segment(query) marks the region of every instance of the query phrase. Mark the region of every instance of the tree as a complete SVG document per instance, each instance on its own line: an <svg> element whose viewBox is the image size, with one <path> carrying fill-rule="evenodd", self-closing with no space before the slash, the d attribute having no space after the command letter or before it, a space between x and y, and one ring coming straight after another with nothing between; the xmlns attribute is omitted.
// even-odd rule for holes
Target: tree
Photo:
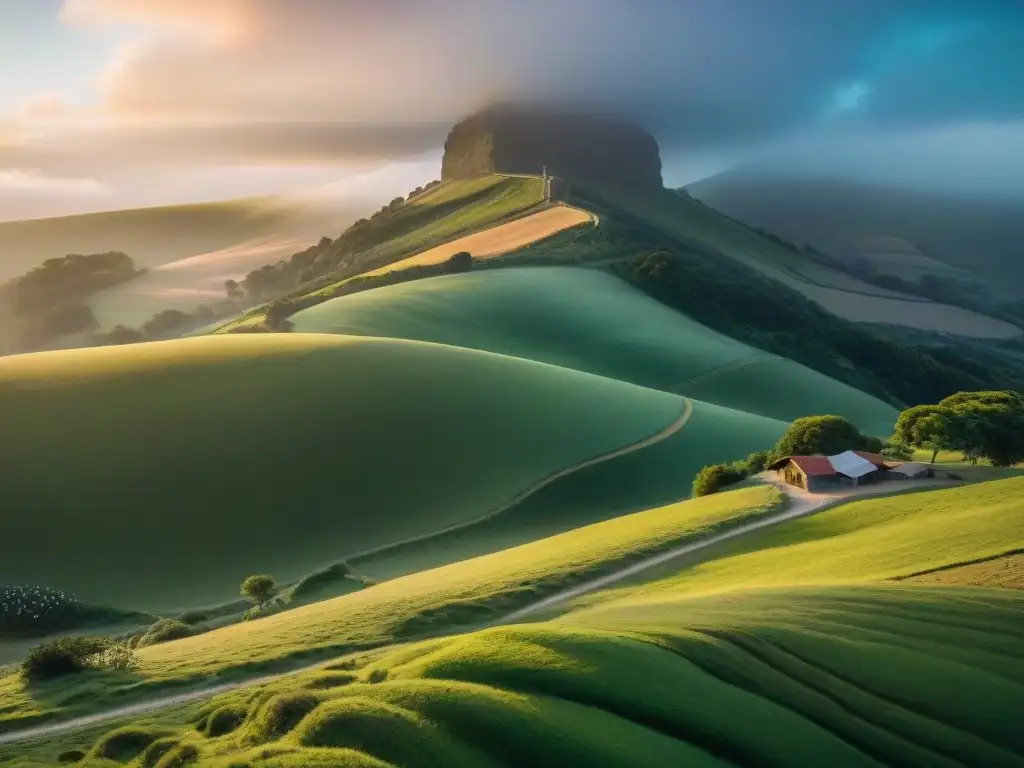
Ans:
<svg viewBox="0 0 1024 768"><path fill-rule="evenodd" d="M951 442L972 462L985 457L995 466L1011 466L1024 460L1024 396L1014 391L982 391L978 392L961 392L946 398L939 403L940 407L950 409L954 415L950 431Z"/></svg>
<svg viewBox="0 0 1024 768"><path fill-rule="evenodd" d="M720 464L704 466L695 476L692 487L692 494L695 498L715 493L726 487L744 479L744 474L730 465Z"/></svg>
<svg viewBox="0 0 1024 768"><path fill-rule="evenodd" d="M865 438L853 424L844 418L836 415L825 415L800 418L794 421L776 444L774 453L779 456L824 454L831 455L848 450L857 450L865 448Z"/></svg>
<svg viewBox="0 0 1024 768"><path fill-rule="evenodd" d="M268 575L251 575L242 582L240 590L241 594L255 604L258 608L262 606L276 594L276 587L273 578Z"/></svg>
<svg viewBox="0 0 1024 768"><path fill-rule="evenodd" d="M224 285L227 297L233 300L242 299L244 296L244 289L236 280L230 279L225 281Z"/></svg>
<svg viewBox="0 0 1024 768"><path fill-rule="evenodd" d="M473 260L472 256L469 252L463 251L454 254L447 259L445 263L445 271L451 273L459 273L468 271L472 268Z"/></svg>
<svg viewBox="0 0 1024 768"><path fill-rule="evenodd" d="M921 405L903 411L897 421L894 439L915 446L931 449L933 463L939 450L959 450L965 458L973 463L984 458L996 466L1009 466L1024 461L1024 396L1015 391L981 391L977 392L960 392L944 399L936 405Z"/></svg>

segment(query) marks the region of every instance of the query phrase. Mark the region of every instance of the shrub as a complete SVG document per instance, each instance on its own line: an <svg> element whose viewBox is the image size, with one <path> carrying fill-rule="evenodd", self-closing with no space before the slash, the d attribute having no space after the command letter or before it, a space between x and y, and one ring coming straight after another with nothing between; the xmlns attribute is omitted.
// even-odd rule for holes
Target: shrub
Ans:
<svg viewBox="0 0 1024 768"><path fill-rule="evenodd" d="M914 454L914 450L912 446L900 441L892 441L883 447L881 453L884 457L896 460L910 460Z"/></svg>
<svg viewBox="0 0 1024 768"><path fill-rule="evenodd" d="M450 273L459 273L468 271L472 268L473 262L472 256L469 252L464 251L453 254L445 262L444 271Z"/></svg>
<svg viewBox="0 0 1024 768"><path fill-rule="evenodd" d="M132 646L127 643L115 643L110 645L91 659L92 666L110 670L119 671L134 670L137 666L137 659Z"/></svg>
<svg viewBox="0 0 1024 768"><path fill-rule="evenodd" d="M768 465L772 462L772 454L768 451L759 451L750 454L745 460L738 462L735 468L743 471L748 475L756 474L765 470Z"/></svg>
<svg viewBox="0 0 1024 768"><path fill-rule="evenodd" d="M295 728L301 720L320 704L320 700L317 696L307 693L289 693L275 695L260 706L251 718L248 728L247 740L253 743L272 741L280 738Z"/></svg>
<svg viewBox="0 0 1024 768"><path fill-rule="evenodd" d="M242 582L240 589L241 594L250 600L257 606L261 606L269 600L276 592L275 581L268 575L251 575Z"/></svg>
<svg viewBox="0 0 1024 768"><path fill-rule="evenodd" d="M84 759L86 755L82 750L68 750L59 754L57 757L58 763L66 764L78 762Z"/></svg>
<svg viewBox="0 0 1024 768"><path fill-rule="evenodd" d="M824 415L800 418L794 421L779 440L775 447L775 452L783 456L798 455L833 455L848 450L862 449L865 444L865 439L854 425L843 417L832 415Z"/></svg>
<svg viewBox="0 0 1024 768"><path fill-rule="evenodd" d="M216 738L235 731L245 720L247 713L246 709L238 705L225 705L215 710L206 718L201 730L208 738Z"/></svg>
<svg viewBox="0 0 1024 768"><path fill-rule="evenodd" d="M367 682L373 684L381 683L387 680L389 675L387 670L378 668L371 671L367 677Z"/></svg>
<svg viewBox="0 0 1024 768"><path fill-rule="evenodd" d="M160 763L161 759L179 745L178 740L172 737L167 737L158 739L150 744L143 752L140 761L141 768L155 768Z"/></svg>
<svg viewBox="0 0 1024 768"><path fill-rule="evenodd" d="M141 648L191 636L196 633L195 628L180 620L171 618L163 618L152 624L138 640L137 647Z"/></svg>
<svg viewBox="0 0 1024 768"><path fill-rule="evenodd" d="M307 682L306 687L313 690L321 690L345 686L357 682L359 678L354 674L347 672L336 671L338 672L329 672L314 678Z"/></svg>
<svg viewBox="0 0 1024 768"><path fill-rule="evenodd" d="M82 636L73 636L45 642L31 649L22 664L22 674L29 679L42 680L79 672L87 668L91 658L107 649L111 643L103 638Z"/></svg>
<svg viewBox="0 0 1024 768"><path fill-rule="evenodd" d="M150 745L164 734L150 729L134 726L128 726L108 732L97 741L92 750L92 756L122 762L129 762L143 753Z"/></svg>
<svg viewBox="0 0 1024 768"><path fill-rule="evenodd" d="M873 453L881 453L885 446L885 443L879 438L872 436L865 436L862 445L862 450Z"/></svg>
<svg viewBox="0 0 1024 768"><path fill-rule="evenodd" d="M200 754L199 750L195 745L189 744L180 744L167 751L161 759L156 763L155 768L182 768L198 761Z"/></svg>
<svg viewBox="0 0 1024 768"><path fill-rule="evenodd" d="M704 466L697 474L693 482L692 491L693 497L700 497L715 493L730 485L744 479L744 474L731 466L722 464Z"/></svg>

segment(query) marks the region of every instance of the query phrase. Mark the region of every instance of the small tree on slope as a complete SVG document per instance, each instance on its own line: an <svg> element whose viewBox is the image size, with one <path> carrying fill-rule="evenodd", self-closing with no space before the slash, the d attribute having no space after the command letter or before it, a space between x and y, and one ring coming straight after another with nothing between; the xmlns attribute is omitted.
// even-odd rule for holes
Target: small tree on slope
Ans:
<svg viewBox="0 0 1024 768"><path fill-rule="evenodd" d="M254 603L257 608L261 608L269 600L273 597L276 592L276 587L273 578L268 575L251 575L242 582L240 591L242 595Z"/></svg>

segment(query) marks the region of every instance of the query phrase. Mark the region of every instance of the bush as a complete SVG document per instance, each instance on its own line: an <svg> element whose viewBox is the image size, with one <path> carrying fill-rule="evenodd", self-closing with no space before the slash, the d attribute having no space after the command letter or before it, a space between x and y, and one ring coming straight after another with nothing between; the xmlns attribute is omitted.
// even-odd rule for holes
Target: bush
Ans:
<svg viewBox="0 0 1024 768"><path fill-rule="evenodd" d="M469 252L463 251L454 254L445 261L445 267L444 271L450 273L459 273L468 271L472 268L473 262L472 256Z"/></svg>
<svg viewBox="0 0 1024 768"><path fill-rule="evenodd" d="M242 583L240 587L240 591L241 595L249 599L258 607L266 603L276 592L276 587L273 578L268 575L253 575L246 578Z"/></svg>
<svg viewBox="0 0 1024 768"><path fill-rule="evenodd" d="M235 731L245 720L247 713L246 709L238 705L225 705L213 711L204 721L200 730L209 738L216 738Z"/></svg>
<svg viewBox="0 0 1024 768"><path fill-rule="evenodd" d="M914 450L912 446L900 441L891 441L881 449L881 454L886 458L905 461L910 460L914 454Z"/></svg>
<svg viewBox="0 0 1024 768"><path fill-rule="evenodd" d="M191 744L182 744L173 747L156 763L155 768L180 768L197 762L200 756L199 748Z"/></svg>
<svg viewBox="0 0 1024 768"><path fill-rule="evenodd" d="M141 648L191 636L196 633L195 628L184 622L177 619L165 618L159 620L147 629L137 642L137 647Z"/></svg>
<svg viewBox="0 0 1024 768"><path fill-rule="evenodd" d="M74 749L62 752L57 757L58 763L67 764L78 762L84 759L86 755L83 751Z"/></svg>
<svg viewBox="0 0 1024 768"><path fill-rule="evenodd" d="M133 726L127 726L107 733L98 740L92 750L92 756L124 763L131 761L140 755L155 741L165 734L164 733L141 727Z"/></svg>
<svg viewBox="0 0 1024 768"><path fill-rule="evenodd" d="M22 664L22 673L27 679L42 680L80 672L89 667L91 658L105 651L110 645L109 641L101 637L73 636L45 642L31 649Z"/></svg>
<svg viewBox="0 0 1024 768"><path fill-rule="evenodd" d="M137 666L137 659L132 646L128 643L116 643L110 645L90 660L92 666L115 671L134 670Z"/></svg>
<svg viewBox="0 0 1024 768"><path fill-rule="evenodd" d="M320 700L317 696L307 693L277 694L261 705L251 719L246 736L250 743L260 743L277 740L294 729L300 721L320 704Z"/></svg>
<svg viewBox="0 0 1024 768"><path fill-rule="evenodd" d="M142 768L156 768L164 756L179 746L178 740L172 737L158 739L150 744L143 752L140 761Z"/></svg>
<svg viewBox="0 0 1024 768"><path fill-rule="evenodd" d="M715 493L730 485L734 484L744 479L744 474L732 466L723 464L716 464L703 467L697 474L693 482L692 494L695 498Z"/></svg>
<svg viewBox="0 0 1024 768"><path fill-rule="evenodd" d="M823 415L800 418L794 421L779 440L774 449L779 456L804 455L833 455L848 450L860 450L865 448L865 438L853 424L843 417L832 415Z"/></svg>

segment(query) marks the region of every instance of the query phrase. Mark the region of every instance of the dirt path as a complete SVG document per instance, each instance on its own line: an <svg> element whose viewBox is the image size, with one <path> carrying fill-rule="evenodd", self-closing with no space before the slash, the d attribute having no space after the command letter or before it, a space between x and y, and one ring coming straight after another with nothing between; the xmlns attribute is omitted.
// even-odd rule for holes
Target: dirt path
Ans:
<svg viewBox="0 0 1024 768"><path fill-rule="evenodd" d="M369 557L400 547L425 541L457 531L478 525L496 517L548 485L564 477L594 465L644 449L673 435L685 426L693 414L693 404L688 398L682 397L683 403L682 411L674 421L659 431L640 440L571 465L550 474L519 492L503 504L480 517L466 522L458 523L430 533L391 543L353 555L345 561L354 564Z"/></svg>
<svg viewBox="0 0 1024 768"><path fill-rule="evenodd" d="M830 494L810 494L777 481L774 477L762 475L760 479L777 487L789 497L789 502L782 513L740 526L729 531L680 546L551 596L509 614L488 626L515 623L531 615L612 585L644 571L688 554L761 529L806 516L861 498L895 492L948 487L952 485L949 481L935 480L911 481L850 488ZM61 722L8 733L0 733L0 745L20 742L81 729L108 721L190 703L241 688L260 685L322 667L326 659L307 666L277 674L209 687L172 696L162 697L124 707ZM692 405L670 428L672 434L684 425L692 411ZM667 436L664 431L642 442L648 445ZM586 465L603 460L607 457L591 459ZM463 634L464 628L451 634ZM625 451L639 449L628 446ZM553 477L542 483L553 482Z"/></svg>

